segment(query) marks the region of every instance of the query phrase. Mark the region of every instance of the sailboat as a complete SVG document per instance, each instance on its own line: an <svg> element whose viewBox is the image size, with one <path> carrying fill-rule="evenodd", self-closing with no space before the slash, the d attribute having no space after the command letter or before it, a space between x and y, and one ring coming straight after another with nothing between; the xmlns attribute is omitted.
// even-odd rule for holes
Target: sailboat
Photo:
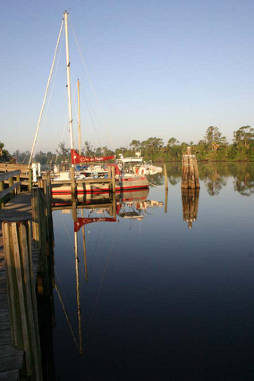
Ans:
<svg viewBox="0 0 254 381"><path fill-rule="evenodd" d="M68 36L68 12L64 11L64 19L66 54L66 62L67 84L68 103L69 127L70 137L71 159L71 163L73 167L80 164L85 165L85 164L89 165L92 163L104 163L105 170L103 171L106 179L108 168L113 166L115 170L115 192L132 191L149 188L149 183L147 179L144 175L124 173L117 163L105 163L116 159L114 155L110 156L90 157L84 156L77 152L74 147L72 120L72 115L70 69L69 43ZM75 171L75 177L77 181L76 194L81 195L95 193L108 193L110 189L109 183L98 181L98 184L90 172L90 177L87 173L79 171ZM52 183L52 197L71 196L72 193L70 181L69 184L70 176L69 171L61 174L58 177L54 177ZM41 118L42 110L41 111L39 119ZM45 103L45 96L44 100L43 107ZM60 35L58 39L59 42Z"/></svg>

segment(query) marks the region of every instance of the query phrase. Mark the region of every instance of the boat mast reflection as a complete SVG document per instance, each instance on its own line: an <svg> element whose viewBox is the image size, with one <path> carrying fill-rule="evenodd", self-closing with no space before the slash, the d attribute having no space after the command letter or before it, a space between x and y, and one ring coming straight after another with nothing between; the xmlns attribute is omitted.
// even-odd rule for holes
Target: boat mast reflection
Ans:
<svg viewBox="0 0 254 381"><path fill-rule="evenodd" d="M53 210L62 210L62 212L68 210L72 213L74 238L75 277L76 285L76 302L77 310L78 332L78 339L76 337L68 315L59 288L56 284L56 291L75 344L81 356L84 352L83 343L82 320L82 314L80 298L80 282L79 267L80 261L79 257L78 236L79 231L82 230L82 250L84 258L84 262L85 280L88 281L87 251L86 244L86 225L93 223L104 222L117 222L120 218L127 219L133 219L142 220L150 207L154 207L163 206L163 202L160 202L147 199L149 190L142 190L134 192L122 192L109 198L103 198L99 194L96 203L96 195L93 195L93 198L85 201L77 199L71 199L54 201Z"/></svg>

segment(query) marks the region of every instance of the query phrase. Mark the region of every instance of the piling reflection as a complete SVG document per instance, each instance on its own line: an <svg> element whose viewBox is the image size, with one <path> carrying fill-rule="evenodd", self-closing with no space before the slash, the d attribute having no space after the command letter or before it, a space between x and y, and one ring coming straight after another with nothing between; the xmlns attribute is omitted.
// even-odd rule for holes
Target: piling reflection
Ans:
<svg viewBox="0 0 254 381"><path fill-rule="evenodd" d="M182 189L182 200L183 218L185 222L186 222L189 229L193 228L192 227L193 222L195 222L197 218L198 214L199 191L199 189Z"/></svg>

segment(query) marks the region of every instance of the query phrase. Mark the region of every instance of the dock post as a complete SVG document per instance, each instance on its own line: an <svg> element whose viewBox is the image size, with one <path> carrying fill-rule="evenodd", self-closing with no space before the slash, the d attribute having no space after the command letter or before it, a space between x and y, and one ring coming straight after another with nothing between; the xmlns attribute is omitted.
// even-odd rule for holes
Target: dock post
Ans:
<svg viewBox="0 0 254 381"><path fill-rule="evenodd" d="M71 185L71 191L72 197L76 197L76 188L75 175L75 171L74 167L71 167L70 169Z"/></svg>
<svg viewBox="0 0 254 381"><path fill-rule="evenodd" d="M199 176L197 163L196 156L191 154L191 147L187 147L187 153L183 155L182 160L182 181L181 188L186 189L195 189L200 188L199 181Z"/></svg>
<svg viewBox="0 0 254 381"><path fill-rule="evenodd" d="M43 180L41 176L39 177L38 178L38 188L43 188Z"/></svg>
<svg viewBox="0 0 254 381"><path fill-rule="evenodd" d="M16 180L19 184L16 189L18 190L16 190L17 194L19 194L21 190L20 175L21 174L17 175Z"/></svg>
<svg viewBox="0 0 254 381"><path fill-rule="evenodd" d="M4 182L2 181L0 181L0 192L4 190ZM0 210L4 204L5 203L0 200Z"/></svg>
<svg viewBox="0 0 254 381"><path fill-rule="evenodd" d="M46 196L47 208L48 226L48 233L49 237L50 245L53 245L54 243L54 234L53 227L52 208L52 195L51 182L50 173L48 170L47 175L47 192Z"/></svg>
<svg viewBox="0 0 254 381"><path fill-rule="evenodd" d="M32 189L32 170L30 167L29 169L28 184L28 189L31 193Z"/></svg>
<svg viewBox="0 0 254 381"><path fill-rule="evenodd" d="M35 285L33 277L32 260L31 238L30 234L31 230L29 221L25 220L11 221L5 220L2 224L4 251L6 260L8 283L8 293L12 326L14 345L24 350L25 354L25 372L27 377L35 380L42 381L42 372L38 321L37 308L37 304L35 292Z"/></svg>
<svg viewBox="0 0 254 381"><path fill-rule="evenodd" d="M9 187L12 187L14 183L13 177L10 177L8 183L9 181ZM10 197L13 197L14 193L14 189L12 192L11 190Z"/></svg>
<svg viewBox="0 0 254 381"><path fill-rule="evenodd" d="M38 188L32 188L32 232L33 236L32 237L35 242L36 247L39 249L40 249L41 245L40 239L40 235L39 216L39 207L38 192Z"/></svg>
<svg viewBox="0 0 254 381"><path fill-rule="evenodd" d="M111 169L112 170L111 174L112 172L112 191L114 195L115 193L115 168L113 165Z"/></svg>
<svg viewBox="0 0 254 381"><path fill-rule="evenodd" d="M107 168L108 175L108 179L109 179L111 180L109 184L109 191L111 194L112 190L112 168L113 167L109 166Z"/></svg>

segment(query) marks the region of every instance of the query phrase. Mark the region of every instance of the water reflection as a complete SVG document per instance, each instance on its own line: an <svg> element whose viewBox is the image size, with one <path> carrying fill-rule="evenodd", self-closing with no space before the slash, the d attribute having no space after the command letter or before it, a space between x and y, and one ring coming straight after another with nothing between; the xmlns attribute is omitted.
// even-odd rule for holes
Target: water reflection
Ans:
<svg viewBox="0 0 254 381"><path fill-rule="evenodd" d="M181 166L167 164L169 184L168 191L164 195L164 180L159 176L153 182L161 185L151 187L149 193L133 193L119 195L116 199L79 200L73 213L71 202L61 205L55 205L55 210L60 209L65 213L69 211L70 215L55 214L55 221L58 226L58 242L62 240L64 228L67 221L71 235L71 245L77 244L78 270L75 276L74 253L69 251L67 239L57 247L57 273L62 272L62 299L73 327L68 329L75 334L76 352L70 332L66 332L64 348L59 344L63 330L63 313L56 302L57 315L59 324L55 331L57 377L63 380L72 377L80 381L86 373L89 377L99 365L102 370L108 367L113 374L115 370L141 368L146 377L152 367L169 369L168 378L173 378L183 369L220 368L221 364L237 363L252 367L252 357L245 358L246 351L253 353L253 292L253 268L250 263L250 249L253 235L251 221L254 209L248 199L237 195L252 194L254 173L251 165L227 164L199 164L201 190L184 190L180 194ZM168 202L169 213L165 214L162 207L161 199ZM71 363L71 372L66 374L68 368L67 361ZM80 359L81 346L84 354Z"/></svg>
<svg viewBox="0 0 254 381"><path fill-rule="evenodd" d="M199 193L199 189L182 189L182 203L183 215L183 219L187 224L188 228L191 229L192 227L193 222L195 222L197 218L198 212Z"/></svg>
<svg viewBox="0 0 254 381"><path fill-rule="evenodd" d="M200 180L204 183L207 193L211 196L215 196L219 195L221 191L227 184L227 178L233 178L233 190L244 196L249 196L254 193L254 167L253 163L242 162L234 163L198 162L199 174ZM181 163L167 163L167 174L170 185L174 186L180 183L181 177ZM163 184L159 176L158 179L153 180L154 184L157 185Z"/></svg>
<svg viewBox="0 0 254 381"><path fill-rule="evenodd" d="M124 192L113 196L96 194L84 201L83 195L76 199L66 198L54 199L53 210L60 210L63 214L72 214L73 225L74 243L75 274L76 290L76 305L77 327L77 335L68 313L60 287L56 282L55 286L56 294L58 298L64 315L66 320L75 346L80 355L84 353L83 343L82 318L80 288L80 273L81 253L83 253L83 257L85 280L88 281L88 273L86 235L86 226L91 224L104 223L115 223L123 219L142 221L145 217L150 215L151 208L157 207L161 207L165 204L161 201L147 199L149 190L142 190L133 192ZM80 240L82 243L81 247L77 247ZM77 237L82 233L81 240Z"/></svg>

